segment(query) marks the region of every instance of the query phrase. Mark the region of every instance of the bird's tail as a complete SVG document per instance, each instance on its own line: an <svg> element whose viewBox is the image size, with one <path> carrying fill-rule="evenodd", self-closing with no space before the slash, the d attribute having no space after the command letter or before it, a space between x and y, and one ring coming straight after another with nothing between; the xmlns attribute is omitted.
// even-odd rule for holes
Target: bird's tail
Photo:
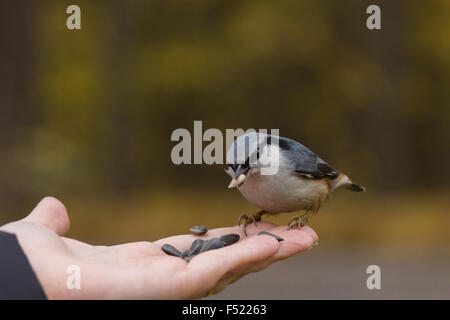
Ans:
<svg viewBox="0 0 450 320"><path fill-rule="evenodd" d="M364 191L367 189L364 187L359 185L352 182L349 177L344 174L340 173L337 178L333 181L332 182L332 190L333 190L340 187L344 187L350 190L358 192Z"/></svg>

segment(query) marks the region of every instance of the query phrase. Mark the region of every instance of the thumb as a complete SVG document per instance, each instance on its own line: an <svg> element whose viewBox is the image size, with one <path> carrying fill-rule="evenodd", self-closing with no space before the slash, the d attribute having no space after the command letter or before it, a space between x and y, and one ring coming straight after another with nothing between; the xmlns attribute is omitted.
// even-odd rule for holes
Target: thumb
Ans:
<svg viewBox="0 0 450 320"><path fill-rule="evenodd" d="M67 233L70 227L70 222L67 211L63 203L55 198L51 197L44 197L38 204L27 217L22 220L42 225L50 229L56 233L61 236Z"/></svg>

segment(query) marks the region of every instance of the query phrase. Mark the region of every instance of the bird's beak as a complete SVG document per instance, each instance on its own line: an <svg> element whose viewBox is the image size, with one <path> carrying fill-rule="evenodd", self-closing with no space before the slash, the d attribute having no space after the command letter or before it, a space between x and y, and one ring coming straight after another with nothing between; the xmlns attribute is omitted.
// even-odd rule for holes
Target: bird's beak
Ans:
<svg viewBox="0 0 450 320"><path fill-rule="evenodd" d="M238 186L244 182L246 180L247 176L243 174L241 174L237 179L233 178L228 186L229 189L234 188Z"/></svg>

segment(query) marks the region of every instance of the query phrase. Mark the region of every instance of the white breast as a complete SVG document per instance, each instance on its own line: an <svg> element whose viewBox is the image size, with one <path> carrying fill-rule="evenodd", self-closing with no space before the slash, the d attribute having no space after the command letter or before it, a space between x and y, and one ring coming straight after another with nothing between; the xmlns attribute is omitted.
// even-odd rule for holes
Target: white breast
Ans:
<svg viewBox="0 0 450 320"><path fill-rule="evenodd" d="M306 209L317 211L322 203L327 197L330 190L329 183L323 179L319 180L313 180L294 175L289 170L281 169L276 175L261 175L258 173L251 174L245 182L239 189L245 198L254 205L270 213L276 213L294 211Z"/></svg>

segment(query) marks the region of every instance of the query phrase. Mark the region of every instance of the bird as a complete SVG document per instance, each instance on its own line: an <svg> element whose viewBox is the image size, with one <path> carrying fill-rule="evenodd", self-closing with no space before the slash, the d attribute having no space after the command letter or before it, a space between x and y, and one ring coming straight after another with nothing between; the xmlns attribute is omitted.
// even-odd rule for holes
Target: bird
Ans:
<svg viewBox="0 0 450 320"><path fill-rule="evenodd" d="M228 188L237 188L244 197L252 204L261 210L250 217L242 213L238 219L238 226L243 225L244 234L247 235L246 228L249 223L257 224L265 214L275 215L288 212L304 211L303 215L296 215L288 222L288 231L296 226L301 227L307 224L311 213L317 213L322 205L332 192L338 188L343 187L356 192L365 191L364 187L353 182L348 176L334 168L305 146L297 141L288 138L254 131L250 131L236 138L227 150L226 159L226 172L232 179Z"/></svg>

